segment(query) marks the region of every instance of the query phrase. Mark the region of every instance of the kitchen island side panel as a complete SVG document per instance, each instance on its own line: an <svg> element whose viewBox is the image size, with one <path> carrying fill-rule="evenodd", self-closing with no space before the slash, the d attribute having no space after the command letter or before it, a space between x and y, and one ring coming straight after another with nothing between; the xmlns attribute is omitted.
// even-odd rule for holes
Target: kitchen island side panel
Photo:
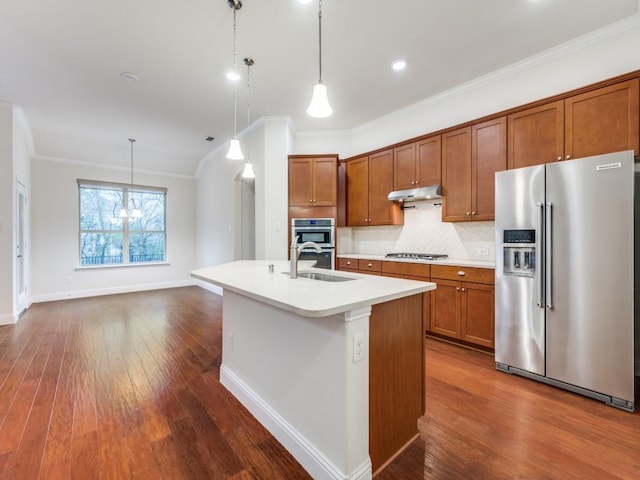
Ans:
<svg viewBox="0 0 640 480"><path fill-rule="evenodd" d="M270 412L269 416L279 419L290 435L281 436L268 425L274 418L266 419L249 405L242 402L300 462L314 478L331 478L362 479L371 478L371 465L369 457L369 424L368 367L369 307L321 318L304 317L226 290L223 299L223 364L221 370L227 378L221 375L223 384L235 394L234 387L227 382L230 377L247 388L252 396ZM361 333L364 340L364 360L353 362L353 337ZM290 442L291 438L297 438L298 442Z"/></svg>

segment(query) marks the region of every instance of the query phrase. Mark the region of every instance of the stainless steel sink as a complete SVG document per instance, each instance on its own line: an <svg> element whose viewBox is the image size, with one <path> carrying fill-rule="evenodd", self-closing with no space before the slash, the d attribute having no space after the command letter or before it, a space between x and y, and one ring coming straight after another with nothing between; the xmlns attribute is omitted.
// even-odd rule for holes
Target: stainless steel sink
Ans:
<svg viewBox="0 0 640 480"><path fill-rule="evenodd" d="M298 272L298 277L307 278L307 279L323 281L330 282L340 282L356 280L356 278L339 276L335 275L327 274L316 272L304 272ZM289 272L283 272L284 274L289 275Z"/></svg>

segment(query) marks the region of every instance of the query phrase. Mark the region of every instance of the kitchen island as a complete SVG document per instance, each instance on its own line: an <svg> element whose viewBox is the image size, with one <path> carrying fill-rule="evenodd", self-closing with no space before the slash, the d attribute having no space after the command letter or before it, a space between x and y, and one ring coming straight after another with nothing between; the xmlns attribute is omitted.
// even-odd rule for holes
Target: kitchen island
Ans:
<svg viewBox="0 0 640 480"><path fill-rule="evenodd" d="M433 283L309 268L309 262L300 262L300 272L313 272L349 279L345 281L324 281L305 278L289 279L289 262L239 261L193 271L192 276L223 288L223 333L221 382L292 454L315 479L369 479L417 435L417 420L424 412L424 331L422 305L424 293L435 288Z"/></svg>

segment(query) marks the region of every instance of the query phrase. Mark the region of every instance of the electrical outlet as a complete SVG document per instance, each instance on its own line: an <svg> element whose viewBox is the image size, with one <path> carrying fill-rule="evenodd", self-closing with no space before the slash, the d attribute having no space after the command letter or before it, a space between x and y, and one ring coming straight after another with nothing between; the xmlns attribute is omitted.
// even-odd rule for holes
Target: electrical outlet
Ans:
<svg viewBox="0 0 640 480"><path fill-rule="evenodd" d="M478 255L481 256L488 256L489 254L489 248L487 247L482 247L478 248Z"/></svg>
<svg viewBox="0 0 640 480"><path fill-rule="evenodd" d="M353 363L356 363L362 361L364 357L364 335L361 331L360 333L356 333L353 337Z"/></svg>

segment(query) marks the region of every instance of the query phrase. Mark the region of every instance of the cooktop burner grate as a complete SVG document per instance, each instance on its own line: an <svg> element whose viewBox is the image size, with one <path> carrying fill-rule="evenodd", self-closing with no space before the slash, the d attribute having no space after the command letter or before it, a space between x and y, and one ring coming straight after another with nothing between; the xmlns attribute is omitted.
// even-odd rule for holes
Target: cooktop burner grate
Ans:
<svg viewBox="0 0 640 480"><path fill-rule="evenodd" d="M448 254L438 254L420 253L399 252L395 253L389 253L384 257L391 258L419 259L424 260L433 260L444 259L448 258Z"/></svg>

